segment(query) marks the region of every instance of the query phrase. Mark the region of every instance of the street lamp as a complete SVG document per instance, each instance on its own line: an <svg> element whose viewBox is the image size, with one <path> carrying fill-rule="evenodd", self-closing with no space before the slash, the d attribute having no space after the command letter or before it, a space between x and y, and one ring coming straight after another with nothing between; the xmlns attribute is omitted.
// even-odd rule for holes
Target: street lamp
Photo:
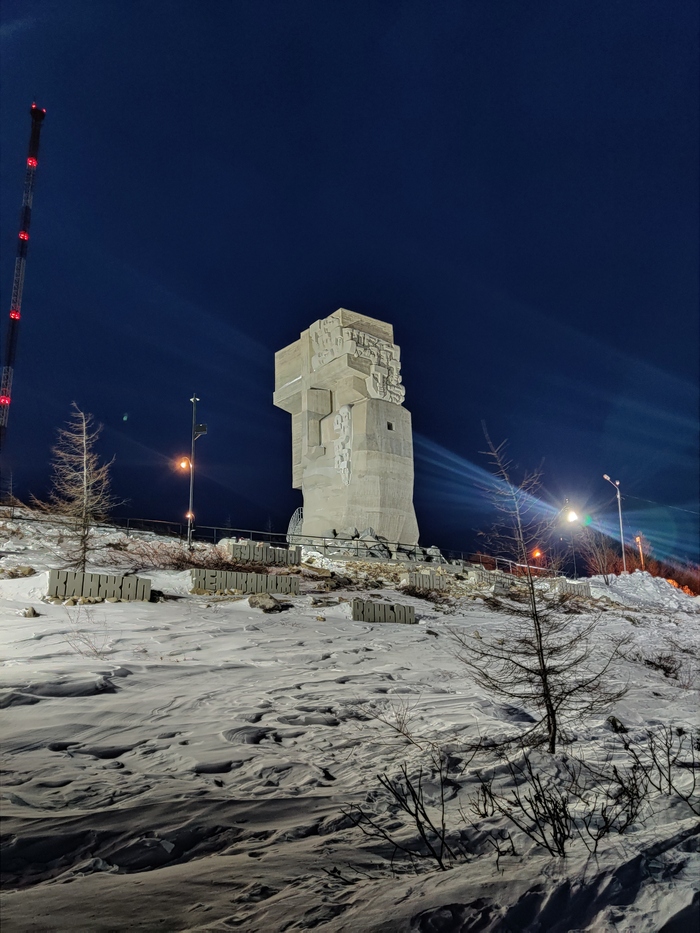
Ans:
<svg viewBox="0 0 700 933"><path fill-rule="evenodd" d="M639 551L640 556L641 568L643 572L645 569L644 556L642 544L642 538L640 534L635 537L635 542L637 543Z"/></svg>
<svg viewBox="0 0 700 933"><path fill-rule="evenodd" d="M623 572L626 573L626 564L624 540L621 505L620 482L619 480L613 482L608 474L603 474L603 478L609 482L615 488L617 499L619 518L621 544L623 567Z"/></svg>
<svg viewBox="0 0 700 933"><path fill-rule="evenodd" d="M574 579L577 579L577 570L576 555L574 541L574 524L579 522L579 517L575 510L567 506L566 507L566 521L570 524L571 530L570 540L574 574Z"/></svg>
<svg viewBox="0 0 700 933"><path fill-rule="evenodd" d="M542 550L538 547L533 550L531 554L533 562L533 566L538 569L543 569L545 561L544 555Z"/></svg>
<svg viewBox="0 0 700 933"><path fill-rule="evenodd" d="M180 469L189 469L190 474L189 495L189 508L186 514L187 522L187 544L188 548L192 549L192 536L194 519L193 504L194 480L195 458L195 443L197 438L207 433L207 424L197 424L196 419L196 403L201 400L194 394L190 400L192 405L191 453L189 458L182 457L179 462Z"/></svg>

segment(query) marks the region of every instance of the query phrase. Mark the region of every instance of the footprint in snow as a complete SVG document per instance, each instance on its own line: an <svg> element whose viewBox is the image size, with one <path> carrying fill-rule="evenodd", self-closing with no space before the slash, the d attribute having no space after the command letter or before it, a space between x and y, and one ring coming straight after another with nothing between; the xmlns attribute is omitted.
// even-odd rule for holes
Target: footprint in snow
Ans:
<svg viewBox="0 0 700 933"><path fill-rule="evenodd" d="M245 726L234 729L228 730L222 733L223 738L227 741L234 744L251 744L256 745L269 736L275 736L274 730L266 727Z"/></svg>

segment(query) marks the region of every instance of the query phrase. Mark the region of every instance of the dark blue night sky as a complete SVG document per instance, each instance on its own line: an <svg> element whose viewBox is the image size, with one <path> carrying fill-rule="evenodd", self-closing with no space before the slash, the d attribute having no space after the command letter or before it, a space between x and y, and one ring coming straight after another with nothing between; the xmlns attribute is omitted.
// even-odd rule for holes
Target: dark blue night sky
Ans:
<svg viewBox="0 0 700 933"><path fill-rule="evenodd" d="M523 468L544 462L544 495L555 509L568 498L614 531L617 510L604 471L622 482L626 533L644 532L659 556L696 557L698 544L698 14L695 0L419 0L189 0L4 0L1 25L2 131L2 329L8 312L32 100L46 108L6 455L18 493L45 493L51 445L74 400L105 424L101 453L115 457L115 490L130 501L123 514L179 520L187 508L186 482L170 465L189 446L190 396L196 390L210 435L198 441L197 516L200 523L283 530L301 498L291 487L289 415L272 407L273 353L340 306L389 321L402 350L403 376L416 437L416 504L422 543L469 547L489 516L479 486L482 419Z"/></svg>

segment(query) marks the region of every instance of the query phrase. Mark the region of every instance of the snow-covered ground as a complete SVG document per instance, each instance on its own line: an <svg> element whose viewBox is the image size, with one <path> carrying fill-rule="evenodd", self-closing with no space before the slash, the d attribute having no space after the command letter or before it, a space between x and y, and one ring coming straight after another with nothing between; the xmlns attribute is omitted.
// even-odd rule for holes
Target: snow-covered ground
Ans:
<svg viewBox="0 0 700 933"><path fill-rule="evenodd" d="M244 598L191 596L188 572L143 572L167 598L154 603L107 603L69 608L44 602L49 567L62 566L56 528L20 520L0 523L0 568L32 567L36 574L0 579L0 702L3 708L3 931L240 930L252 933L305 930L448 933L455 931L610 931L678 933L695 928L698 900L692 904L700 866L698 819L687 804L673 795L655 793L625 834L605 837L594 858L578 840L564 858L552 857L511 825L516 854L497 858L487 835L508 826L503 819L477 817L469 805L478 777L496 763L484 752L470 763L465 748L480 736L496 738L530 720L530 712L484 694L457 659L451 630L506 635L513 618L481 589L439 604L405 596L378 580L358 595L413 603L420 622L413 626L352 622L349 601L358 592L350 586L323 593L324 577L302 576L301 594L285 612L264 615ZM600 715L568 724L568 741L553 758L536 749L531 758L549 780L560 780L566 757L623 763L624 750L606 718L615 715L633 741L662 726L689 731L697 726L700 646L700 601L639 572L606 585L594 579L591 601L575 601L574 625L599 617L595 648L603 652L610 637L630 635L624 658L610 673L611 683L630 682L626 697ZM424 768L428 808L437 802L435 775L430 773L430 742L449 751L447 837L463 855L445 872L429 861L392 858L392 845L362 833L345 813L354 804L375 815L390 834L408 846L418 845L416 827L395 808L376 777ZM119 531L104 531L96 570L115 572L128 564L128 542ZM687 788L693 771L677 767L679 782ZM413 743L391 727L404 723Z"/></svg>

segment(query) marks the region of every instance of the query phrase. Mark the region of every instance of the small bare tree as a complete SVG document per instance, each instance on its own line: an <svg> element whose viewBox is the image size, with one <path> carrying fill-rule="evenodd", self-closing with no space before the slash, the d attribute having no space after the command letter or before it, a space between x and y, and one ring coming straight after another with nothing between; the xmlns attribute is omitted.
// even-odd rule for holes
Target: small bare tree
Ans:
<svg viewBox="0 0 700 933"><path fill-rule="evenodd" d="M79 571L85 571L94 525L106 519L110 511L117 503L110 491L110 468L113 461L101 464L95 446L102 430L102 425L95 425L93 416L84 412L73 402L73 411L66 427L58 430L58 441L52 449L53 482L48 501L44 502L34 499L33 503L44 511L58 517L67 527L73 540L69 552L69 558Z"/></svg>
<svg viewBox="0 0 700 933"><path fill-rule="evenodd" d="M622 646L618 643L596 666L593 659L592 638L597 622L578 625L569 613L562 612L561 600L547 600L537 585L530 555L545 531L540 515L541 504L536 496L540 480L540 472L528 473L518 485L511 481L511 463L505 459L503 443L495 446L484 428L493 470L497 481L492 497L500 516L494 531L495 540L519 565L519 584L525 587L526 603L509 609L516 621L499 638L471 635L456 630L452 633L457 643L457 655L472 674L477 683L492 694L524 703L541 714L531 732L544 727L548 751L554 753L560 737L560 722L564 716L589 714L620 698L626 691L626 687L616 688L607 684L607 675Z"/></svg>
<svg viewBox="0 0 700 933"><path fill-rule="evenodd" d="M592 575L602 575L606 585L610 584L612 577L621 570L621 562L619 551L613 548L611 538L604 534L592 528L585 528L581 536L578 547L583 557L586 568Z"/></svg>

